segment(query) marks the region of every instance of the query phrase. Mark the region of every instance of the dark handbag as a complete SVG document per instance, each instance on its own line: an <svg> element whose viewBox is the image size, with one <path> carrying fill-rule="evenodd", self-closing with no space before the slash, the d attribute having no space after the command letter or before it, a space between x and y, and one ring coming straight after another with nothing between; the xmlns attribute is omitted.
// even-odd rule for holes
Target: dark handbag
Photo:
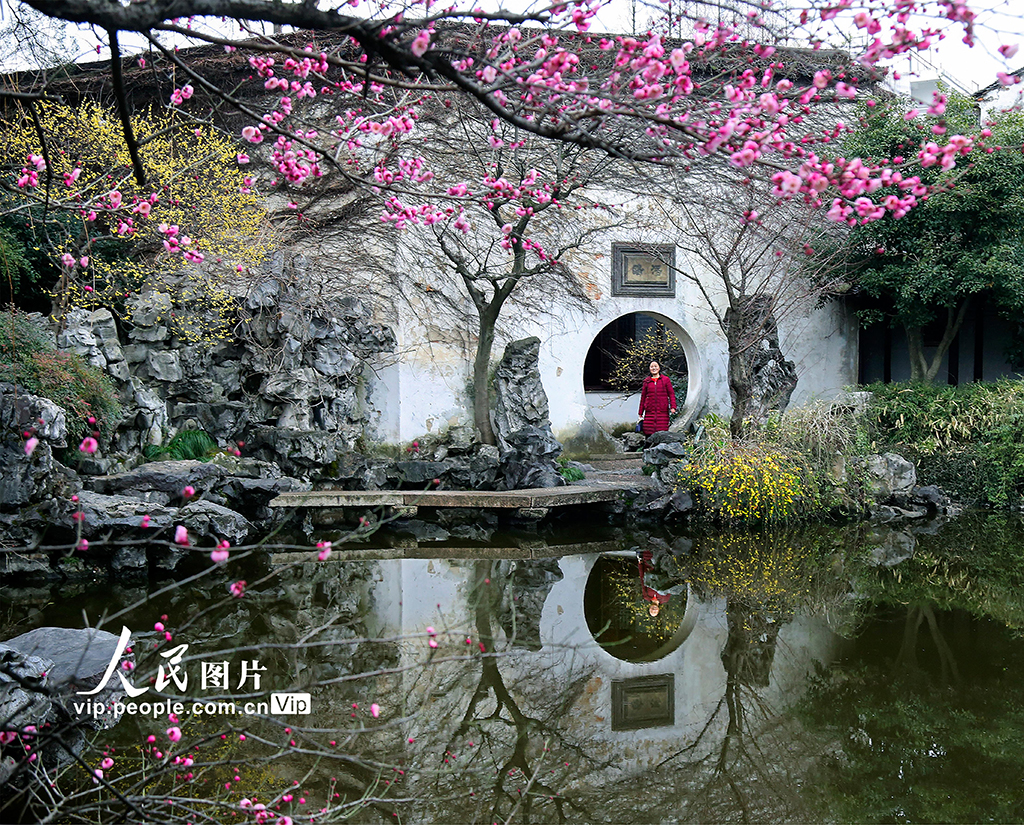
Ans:
<svg viewBox="0 0 1024 825"><path fill-rule="evenodd" d="M635 432L638 433L642 433L643 431L643 423L642 421L638 421L635 427Z"/></svg>

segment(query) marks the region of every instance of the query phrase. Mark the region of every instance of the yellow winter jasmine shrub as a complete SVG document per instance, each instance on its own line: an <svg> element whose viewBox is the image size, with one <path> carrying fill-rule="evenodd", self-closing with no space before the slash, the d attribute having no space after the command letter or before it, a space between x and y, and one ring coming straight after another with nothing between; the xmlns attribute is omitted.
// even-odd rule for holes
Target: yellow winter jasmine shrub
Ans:
<svg viewBox="0 0 1024 825"><path fill-rule="evenodd" d="M145 110L133 116L132 123L147 181L141 186L135 178L117 113L88 100L75 107L57 104L40 107L41 130L51 137L46 150L48 184L17 191L18 210L36 229L34 235L61 274L51 291L61 312L72 306L105 307L130 323L132 299L158 275L161 289L173 282L174 306L160 322L185 341L216 341L227 333L226 313L232 305L226 286L242 271L264 259L272 244L267 214L237 158L238 146L220 130L185 119L180 113ZM12 118L0 130L0 158L8 171L20 169L29 155L42 155L37 130L28 117ZM211 319L198 323L198 315Z"/></svg>
<svg viewBox="0 0 1024 825"><path fill-rule="evenodd" d="M709 516L722 522L748 524L772 524L785 522L799 516L808 492L800 465L781 450L755 443L709 440L696 448L689 461L679 466L676 486L690 491L699 506Z"/></svg>

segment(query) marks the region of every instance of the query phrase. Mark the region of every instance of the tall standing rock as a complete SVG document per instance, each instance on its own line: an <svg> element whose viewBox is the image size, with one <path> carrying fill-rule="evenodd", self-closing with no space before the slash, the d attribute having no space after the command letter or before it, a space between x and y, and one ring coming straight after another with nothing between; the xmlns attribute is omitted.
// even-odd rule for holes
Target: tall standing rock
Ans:
<svg viewBox="0 0 1024 825"><path fill-rule="evenodd" d="M528 426L550 429L548 398L542 384L538 365L540 345L540 338L532 337L508 344L496 369L494 383L495 406L493 416L493 427L501 448L506 451L510 448L509 435Z"/></svg>

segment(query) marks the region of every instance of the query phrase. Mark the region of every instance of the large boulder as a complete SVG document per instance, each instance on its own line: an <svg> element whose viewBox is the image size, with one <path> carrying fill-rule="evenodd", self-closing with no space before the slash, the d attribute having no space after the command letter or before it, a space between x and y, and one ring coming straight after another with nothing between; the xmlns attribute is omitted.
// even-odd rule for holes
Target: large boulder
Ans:
<svg viewBox="0 0 1024 825"><path fill-rule="evenodd" d="M143 520L148 516L149 530L170 528L175 524L177 510L129 495L107 495L84 490L78 493L78 502L70 502L58 523L72 530L79 524L83 537L90 539L107 534L112 530L122 535L127 532L142 531Z"/></svg>
<svg viewBox="0 0 1024 825"><path fill-rule="evenodd" d="M870 491L879 501L884 501L895 495L907 495L916 487L916 469L913 463L895 453L869 456L863 460L863 467L866 472L867 480Z"/></svg>
<svg viewBox="0 0 1024 825"><path fill-rule="evenodd" d="M562 453L562 446L552 433L549 424L543 428L535 426L528 426L509 434L507 438L508 449L501 454L500 471L507 489L521 489L563 486L565 481L559 472L555 459Z"/></svg>
<svg viewBox="0 0 1024 825"><path fill-rule="evenodd" d="M50 400L25 392L22 388L9 384L0 384L0 465L4 468L0 478L0 511L10 511L28 504L44 500L54 494L55 489L67 481L68 472L53 458L53 449L67 446L67 423L64 409ZM26 454L27 434L39 440L31 455Z"/></svg>
<svg viewBox="0 0 1024 825"><path fill-rule="evenodd" d="M98 687L119 648L119 638L103 630L44 627L33 630L0 644L0 726L19 729L17 744L31 748L36 757L25 771L18 771L12 757L6 755L0 764L0 786L28 790L27 796L45 805L49 794L34 794L41 780L45 781L42 771L51 772L79 759L87 743L86 730L112 727L120 718L119 702L126 696L119 678L110 678L96 694L83 696L78 693ZM117 667L133 660L133 655L120 656ZM3 804L12 797L6 793L0 803L0 816L4 816Z"/></svg>
<svg viewBox="0 0 1024 825"><path fill-rule="evenodd" d="M87 697L80 696L78 692L91 690L99 686L119 646L119 636L94 628L41 627L7 640L0 647L0 697L10 698L16 691L11 685L17 685L34 699L23 712L36 715L33 724L73 722L97 729L112 726L120 717L109 709L113 702L124 697L125 693L118 678L110 678L100 691ZM135 659L132 654L122 654L118 664ZM86 699L92 704L91 710L77 708ZM41 693L47 701L38 700Z"/></svg>
<svg viewBox="0 0 1024 825"><path fill-rule="evenodd" d="M97 493L120 493L141 498L143 494L155 492L163 493L171 498L180 497L185 486L191 486L199 493L210 489L227 475L226 471L216 463L193 460L170 460L145 463L130 471L93 479L92 485Z"/></svg>
<svg viewBox="0 0 1024 825"><path fill-rule="evenodd" d="M252 526L244 516L228 508L210 501L198 500L190 502L178 512L178 518L194 538L226 539L234 545L243 542L251 532Z"/></svg>

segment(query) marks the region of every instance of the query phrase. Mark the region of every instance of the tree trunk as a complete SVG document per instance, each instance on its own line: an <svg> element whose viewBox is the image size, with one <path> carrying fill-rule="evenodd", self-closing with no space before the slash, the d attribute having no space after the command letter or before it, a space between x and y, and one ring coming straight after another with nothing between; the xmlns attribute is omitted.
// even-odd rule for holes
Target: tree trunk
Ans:
<svg viewBox="0 0 1024 825"><path fill-rule="evenodd" d="M473 401L474 423L480 434L482 443L490 445L497 444L490 418L490 400L489 369L494 340L496 313L488 306L480 311L478 339L473 368L474 396Z"/></svg>
<svg viewBox="0 0 1024 825"><path fill-rule="evenodd" d="M928 370L924 352L922 330L920 326L905 326L905 332L907 341L910 366L910 382L925 382Z"/></svg>
<svg viewBox="0 0 1024 825"><path fill-rule="evenodd" d="M924 352L923 329L921 325L905 326L911 370L910 380L913 382L932 383L938 374L942 362L961 327L971 299L967 298L958 308L951 307L947 308L947 322L941 339L930 361L926 357Z"/></svg>
<svg viewBox="0 0 1024 825"><path fill-rule="evenodd" d="M729 358L728 365L728 379L732 410L730 422L730 432L733 439L739 439L742 435L745 421L749 411L752 395L749 346L740 341L731 340L735 337L731 333L728 337Z"/></svg>

